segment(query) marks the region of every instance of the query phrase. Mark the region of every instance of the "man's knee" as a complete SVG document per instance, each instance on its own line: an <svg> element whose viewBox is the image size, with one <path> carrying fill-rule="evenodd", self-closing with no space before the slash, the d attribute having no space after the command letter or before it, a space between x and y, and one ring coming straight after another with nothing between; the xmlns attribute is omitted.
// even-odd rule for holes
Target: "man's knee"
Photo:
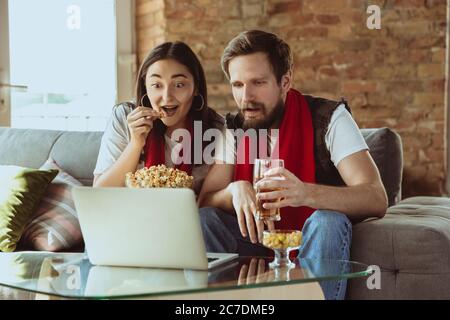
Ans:
<svg viewBox="0 0 450 320"><path fill-rule="evenodd" d="M212 213L217 215L221 215L226 213L227 212L219 208L215 207L203 207L199 209L199 210L201 214L210 214Z"/></svg>
<svg viewBox="0 0 450 320"><path fill-rule="evenodd" d="M327 259L333 259L348 260L349 256L349 250L352 238L352 226L350 220L343 214L338 212L326 210L316 210L307 220L303 228L303 245L300 253L301 257L305 257Z"/></svg>
<svg viewBox="0 0 450 320"><path fill-rule="evenodd" d="M219 217L221 210L217 208L211 207L204 207L199 209L200 220L202 227L207 227L208 229L215 226L219 226L221 225L221 221Z"/></svg>
<svg viewBox="0 0 450 320"><path fill-rule="evenodd" d="M349 242L351 242L352 234L352 225L350 221L346 215L335 211L325 210L316 210L307 220L304 227L303 232L311 235L317 232L327 237L334 238L345 238Z"/></svg>
<svg viewBox="0 0 450 320"><path fill-rule="evenodd" d="M341 227L351 227L351 223L346 215L339 212L327 210L316 210L307 220L307 222L315 227L335 229Z"/></svg>
<svg viewBox="0 0 450 320"><path fill-rule="evenodd" d="M199 210L200 220L207 251L212 252L237 252L237 243L233 231L233 226L230 220L229 214L220 209L212 207L204 207Z"/></svg>
<svg viewBox="0 0 450 320"><path fill-rule="evenodd" d="M237 222L236 218L231 215L227 212L219 208L213 207L202 207L199 211L201 226L205 231L216 232L219 230L227 229L231 232L236 228Z"/></svg>

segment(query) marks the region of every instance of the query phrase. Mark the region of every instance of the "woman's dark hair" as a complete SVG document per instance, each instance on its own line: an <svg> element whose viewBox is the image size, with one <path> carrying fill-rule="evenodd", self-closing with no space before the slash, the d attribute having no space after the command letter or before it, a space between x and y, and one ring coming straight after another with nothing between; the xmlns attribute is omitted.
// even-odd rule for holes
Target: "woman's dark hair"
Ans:
<svg viewBox="0 0 450 320"><path fill-rule="evenodd" d="M205 76L203 68L198 58L189 46L183 42L177 41L175 42L166 42L153 48L142 63L139 69L136 86L136 105L140 104L142 100L142 105L148 107L152 107L146 91L145 81L148 69L152 64L160 60L172 59L187 67L193 77L195 87L194 91L203 97L196 95L193 100L191 108L188 114L195 120L202 120L203 131L215 126L211 122L211 112L214 112L208 106L207 88ZM154 124L154 128L164 131L166 127L159 118Z"/></svg>

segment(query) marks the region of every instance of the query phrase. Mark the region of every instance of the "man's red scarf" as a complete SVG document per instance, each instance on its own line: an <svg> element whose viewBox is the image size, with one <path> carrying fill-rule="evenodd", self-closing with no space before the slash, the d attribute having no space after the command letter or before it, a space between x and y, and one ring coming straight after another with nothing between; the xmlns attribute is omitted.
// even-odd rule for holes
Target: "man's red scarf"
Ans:
<svg viewBox="0 0 450 320"><path fill-rule="evenodd" d="M152 129L150 133L148 134L145 147L144 146L145 154L145 167L149 167L154 165L158 165L162 164L166 165L165 156L165 143L164 134L156 130ZM190 175L192 175L192 154L190 163L186 163L182 162L180 165L175 165L175 168L186 172ZM190 133L191 139L191 143L193 143L194 136L193 134L192 121L189 121L190 125L188 129ZM180 158L182 155L180 153Z"/></svg>
<svg viewBox="0 0 450 320"><path fill-rule="evenodd" d="M284 160L284 164L287 169L298 177L301 181L309 183L315 183L314 140L314 133L310 111L307 102L301 93L291 88L287 94L283 118L279 130L279 136L277 142L279 150L279 158ZM281 220L275 223L276 228L281 229L292 229L301 230L307 218L316 210L308 207L285 207L281 209ZM250 158L249 145L250 136L246 135L239 144L237 151L238 156L245 152L245 163L241 164L236 164L235 168L234 181L242 180L246 180L252 183L253 177L253 162Z"/></svg>

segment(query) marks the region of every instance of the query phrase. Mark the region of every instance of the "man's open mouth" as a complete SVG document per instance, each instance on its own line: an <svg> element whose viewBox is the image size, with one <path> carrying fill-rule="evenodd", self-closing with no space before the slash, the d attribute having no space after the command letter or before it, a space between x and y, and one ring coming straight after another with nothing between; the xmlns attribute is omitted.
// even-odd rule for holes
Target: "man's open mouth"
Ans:
<svg viewBox="0 0 450 320"><path fill-rule="evenodd" d="M261 109L259 108L245 108L243 111L244 116L247 117L251 117L255 116L261 112Z"/></svg>

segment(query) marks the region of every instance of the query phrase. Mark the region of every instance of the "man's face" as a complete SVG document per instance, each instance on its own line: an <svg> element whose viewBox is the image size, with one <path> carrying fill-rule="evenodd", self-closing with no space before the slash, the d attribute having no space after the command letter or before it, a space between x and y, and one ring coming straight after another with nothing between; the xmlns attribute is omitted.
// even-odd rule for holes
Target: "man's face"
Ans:
<svg viewBox="0 0 450 320"><path fill-rule="evenodd" d="M278 83L265 53L257 53L235 57L229 63L230 82L232 87L232 92L239 109L239 116L243 118L244 129L253 128L257 129L266 128L270 128L275 122L281 118L284 108L284 102L287 90L286 81L286 75L282 79L282 86Z"/></svg>

